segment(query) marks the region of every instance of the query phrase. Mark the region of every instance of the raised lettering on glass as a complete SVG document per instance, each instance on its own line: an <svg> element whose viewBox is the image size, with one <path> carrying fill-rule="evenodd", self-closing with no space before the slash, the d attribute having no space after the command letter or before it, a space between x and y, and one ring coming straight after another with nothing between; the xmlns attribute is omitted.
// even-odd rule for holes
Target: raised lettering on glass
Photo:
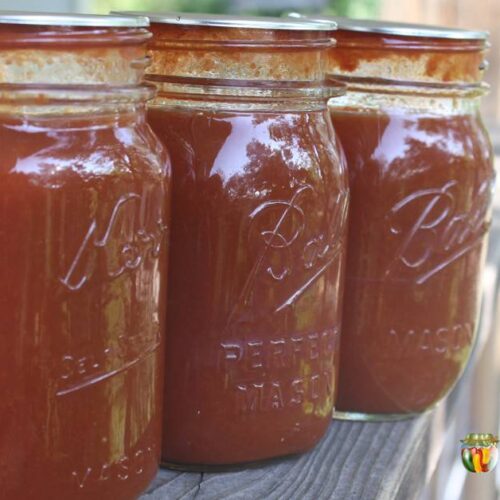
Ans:
<svg viewBox="0 0 500 500"><path fill-rule="evenodd" d="M491 198L492 180L484 181L472 198L468 209L463 212L457 201L457 181L452 180L439 187L419 190L404 198L394 205L387 216L389 232L400 239L400 244L386 272L386 277L403 272L410 273L417 284L422 284L476 247L480 245L489 227L488 216Z"/></svg>
<svg viewBox="0 0 500 500"><path fill-rule="evenodd" d="M92 219L79 247L67 270L60 279L61 283L70 290L74 291L79 290L87 284L96 271L98 265L102 265L106 276L111 279L121 276L124 272L137 269L147 259L157 259L167 228L162 219L162 197L153 191L146 191L142 194L130 193L122 195L117 201L104 223L99 223L96 216Z"/></svg>

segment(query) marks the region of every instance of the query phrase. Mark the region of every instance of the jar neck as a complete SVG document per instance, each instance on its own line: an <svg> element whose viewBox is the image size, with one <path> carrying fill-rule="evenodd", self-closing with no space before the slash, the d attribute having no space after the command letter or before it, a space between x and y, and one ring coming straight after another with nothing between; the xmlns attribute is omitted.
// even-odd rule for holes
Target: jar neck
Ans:
<svg viewBox="0 0 500 500"><path fill-rule="evenodd" d="M147 30L140 28L87 28L56 26L1 25L0 30L0 84L27 84L110 85L114 86L129 85L137 85L141 83L148 60L146 56L146 44L151 35Z"/></svg>
<svg viewBox="0 0 500 500"><path fill-rule="evenodd" d="M92 121L99 117L122 115L130 115L136 118L145 111L146 102L155 95L155 88L148 84L123 86L93 85L45 85L23 84L6 84L0 83L0 115L20 116L24 119L47 117L62 117L66 120L76 116L80 120L85 117Z"/></svg>
<svg viewBox="0 0 500 500"><path fill-rule="evenodd" d="M341 76L337 79L346 86L346 93L336 99L330 100L328 104L331 109L339 109L361 111L395 110L417 112L446 116L453 115L478 114L481 97L487 92L489 87L485 84L466 84L460 85L413 82L396 82L390 79L372 78L360 78L348 76Z"/></svg>
<svg viewBox="0 0 500 500"><path fill-rule="evenodd" d="M313 111L326 109L328 99L336 97L343 94L345 90L343 85L333 81L311 82L253 81L215 79L148 76L147 81L155 84L158 90L157 96L149 105L159 107L168 107L177 106L189 108L218 110L279 111Z"/></svg>
<svg viewBox="0 0 500 500"><path fill-rule="evenodd" d="M312 82L321 83L324 79L327 52L335 43L328 32L316 31L292 31L284 30L191 26L180 26L152 23L153 38L148 47L152 62L147 71L149 76L154 77L173 76L183 78L190 78L251 81Z"/></svg>
<svg viewBox="0 0 500 500"><path fill-rule="evenodd" d="M156 85L159 92L152 106L178 106L201 109L248 110L311 110L326 109L327 99L341 93L339 85L326 84L325 79L325 64L328 51L334 44L329 32L322 31L265 29L165 24L152 22L153 38L148 47L152 62L147 71L146 79Z"/></svg>
<svg viewBox="0 0 500 500"><path fill-rule="evenodd" d="M327 71L329 75L359 78L377 78L381 77L397 82L406 82L459 85L479 84L483 78L483 74L487 66L485 55L488 45L487 40L455 40L353 32L340 30L335 34L338 46L328 54Z"/></svg>

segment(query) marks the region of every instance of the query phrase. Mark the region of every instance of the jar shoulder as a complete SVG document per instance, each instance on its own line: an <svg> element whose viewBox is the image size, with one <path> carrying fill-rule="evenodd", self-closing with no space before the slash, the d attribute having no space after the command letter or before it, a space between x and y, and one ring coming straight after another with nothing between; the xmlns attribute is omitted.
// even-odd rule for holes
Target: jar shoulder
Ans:
<svg viewBox="0 0 500 500"><path fill-rule="evenodd" d="M33 185L50 183L52 188L72 180L79 182L110 177L127 178L131 177L156 178L160 179L170 176L170 163L168 155L164 147L145 122L113 123L96 123L69 121L64 125L60 120L54 121L32 122L28 121L18 124L3 122L0 118L0 141L3 153L0 162L0 176L6 178L17 176L28 179Z"/></svg>
<svg viewBox="0 0 500 500"><path fill-rule="evenodd" d="M365 175L370 168L382 174L402 178L400 176L419 177L425 174L441 172L444 177L448 173L472 170L489 175L493 169L493 154L490 139L479 113L461 114L446 116L430 113L415 113L410 110L388 109L372 111L337 109L331 108L332 120L348 159L351 179L359 172Z"/></svg>
<svg viewBox="0 0 500 500"><path fill-rule="evenodd" d="M261 187L278 186L299 180L329 184L334 183L343 190L346 186L346 173L328 111L296 112L236 112L183 110L156 107L149 110L148 119L154 131L167 147L171 155L174 168L174 177L185 177L199 181L220 179L226 187L240 185L243 189L240 194L248 193L251 186Z"/></svg>

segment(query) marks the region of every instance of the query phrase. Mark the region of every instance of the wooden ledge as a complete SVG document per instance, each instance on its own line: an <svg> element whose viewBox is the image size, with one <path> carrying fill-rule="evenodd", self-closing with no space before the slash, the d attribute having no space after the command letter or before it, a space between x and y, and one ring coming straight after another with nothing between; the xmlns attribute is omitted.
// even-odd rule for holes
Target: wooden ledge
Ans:
<svg viewBox="0 0 500 500"><path fill-rule="evenodd" d="M142 496L140 500L162 500L182 498L213 499L285 499L292 498L308 500L329 499L378 499L411 498L407 494L408 485L415 487L415 482L426 469L429 444L429 431L433 414L427 414L415 419L388 423L370 423L333 421L326 436L316 448L305 455L288 459L258 468L226 473L189 473L161 470L148 493Z"/></svg>

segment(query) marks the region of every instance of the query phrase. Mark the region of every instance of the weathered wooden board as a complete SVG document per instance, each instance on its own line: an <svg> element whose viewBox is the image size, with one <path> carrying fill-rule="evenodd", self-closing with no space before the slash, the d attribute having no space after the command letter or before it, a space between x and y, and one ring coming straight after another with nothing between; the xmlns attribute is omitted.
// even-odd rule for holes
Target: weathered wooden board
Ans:
<svg viewBox="0 0 500 500"><path fill-rule="evenodd" d="M389 423L366 423L333 421L328 433L317 448L305 455L288 459L253 469L227 473L189 473L161 470L149 491L141 500L201 499L268 499L272 500L295 499L313 500L326 499L412 499L418 492L415 486L425 473L429 445L428 434L433 414L411 420Z"/></svg>

